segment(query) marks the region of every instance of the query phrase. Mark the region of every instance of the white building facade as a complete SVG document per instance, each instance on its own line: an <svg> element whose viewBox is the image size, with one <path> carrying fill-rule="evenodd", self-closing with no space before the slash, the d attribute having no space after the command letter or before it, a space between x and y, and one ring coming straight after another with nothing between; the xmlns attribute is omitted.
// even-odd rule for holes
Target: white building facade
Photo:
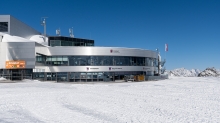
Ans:
<svg viewBox="0 0 220 123"><path fill-rule="evenodd" d="M128 76L139 75L150 76L154 76L158 75L158 68L159 64L158 59L158 52L149 50L133 48L109 47L98 47L94 46L94 40L77 38L58 36L48 36L44 42L41 34L25 24L14 18L9 15L0 16L0 74L6 78L14 80L27 78L38 79L45 81L81 82L102 81L119 81L124 80ZM12 24L16 22L16 26Z"/></svg>

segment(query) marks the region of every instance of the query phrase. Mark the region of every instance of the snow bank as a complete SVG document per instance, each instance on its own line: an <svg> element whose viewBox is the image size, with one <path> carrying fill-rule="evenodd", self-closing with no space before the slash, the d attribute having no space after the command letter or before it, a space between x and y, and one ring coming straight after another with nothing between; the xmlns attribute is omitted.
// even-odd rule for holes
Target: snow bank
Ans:
<svg viewBox="0 0 220 123"><path fill-rule="evenodd" d="M8 80L2 77L0 77L0 81L3 81Z"/></svg>

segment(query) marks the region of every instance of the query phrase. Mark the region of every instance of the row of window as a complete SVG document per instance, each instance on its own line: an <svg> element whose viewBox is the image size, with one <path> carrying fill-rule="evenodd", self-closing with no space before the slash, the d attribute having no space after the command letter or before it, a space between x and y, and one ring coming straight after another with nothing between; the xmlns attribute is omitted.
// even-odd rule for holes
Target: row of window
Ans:
<svg viewBox="0 0 220 123"><path fill-rule="evenodd" d="M145 75L145 73L141 71L135 71L131 72L87 72L89 73L83 72L66 72L50 73L46 73L42 72L38 73L33 73L33 79L38 79L50 81L73 81L71 82L78 81L111 81L120 80L124 80L125 76L128 75Z"/></svg>
<svg viewBox="0 0 220 123"><path fill-rule="evenodd" d="M54 40L50 40L50 46L53 46L51 47L56 46L94 46L94 43L90 42L78 42L68 41Z"/></svg>
<svg viewBox="0 0 220 123"><path fill-rule="evenodd" d="M70 37L56 36L51 36L53 37L49 37L49 41L54 40L59 40L66 41L79 42L92 43L94 43L94 40L86 39L76 38Z"/></svg>
<svg viewBox="0 0 220 123"><path fill-rule="evenodd" d="M41 64L37 64L39 65L54 66L158 66L158 62L157 59L153 58L141 57L137 57L119 56L47 56L39 54L37 54L36 57L36 62Z"/></svg>

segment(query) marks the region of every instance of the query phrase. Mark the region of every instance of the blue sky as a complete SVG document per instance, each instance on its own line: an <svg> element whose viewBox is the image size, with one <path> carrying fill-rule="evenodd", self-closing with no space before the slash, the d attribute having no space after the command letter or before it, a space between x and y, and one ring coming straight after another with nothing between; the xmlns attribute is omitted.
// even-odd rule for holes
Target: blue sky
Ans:
<svg viewBox="0 0 220 123"><path fill-rule="evenodd" d="M164 46L166 42L169 46L169 50L166 54L166 68L169 70L182 67L189 69L197 68L202 70L208 67L213 67L220 68L220 0L46 0L2 0L0 7L0 14L9 14L29 25L38 31L43 32L43 28L40 24L41 17L47 16L47 34L51 35L55 35L55 30L59 28L61 29L61 35L68 36L68 29L73 27L75 37L81 38L94 39L96 46L108 46L119 47L140 48L152 50L159 48L161 54L164 59L165 55Z"/></svg>

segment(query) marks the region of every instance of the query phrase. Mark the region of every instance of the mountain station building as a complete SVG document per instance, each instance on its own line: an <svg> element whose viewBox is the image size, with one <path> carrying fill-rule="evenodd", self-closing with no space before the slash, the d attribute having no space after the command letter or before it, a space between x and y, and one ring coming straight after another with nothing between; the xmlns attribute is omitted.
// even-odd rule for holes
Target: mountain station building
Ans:
<svg viewBox="0 0 220 123"><path fill-rule="evenodd" d="M53 36L43 35L31 27L9 15L0 15L0 76L11 80L34 79L45 81L70 82L78 82L117 81L121 81L129 76L142 75L146 78L160 78L161 64L162 64L160 56L157 51L135 48L109 47L103 47L95 46L95 41L90 39L76 38L72 36L71 37L61 36Z"/></svg>

